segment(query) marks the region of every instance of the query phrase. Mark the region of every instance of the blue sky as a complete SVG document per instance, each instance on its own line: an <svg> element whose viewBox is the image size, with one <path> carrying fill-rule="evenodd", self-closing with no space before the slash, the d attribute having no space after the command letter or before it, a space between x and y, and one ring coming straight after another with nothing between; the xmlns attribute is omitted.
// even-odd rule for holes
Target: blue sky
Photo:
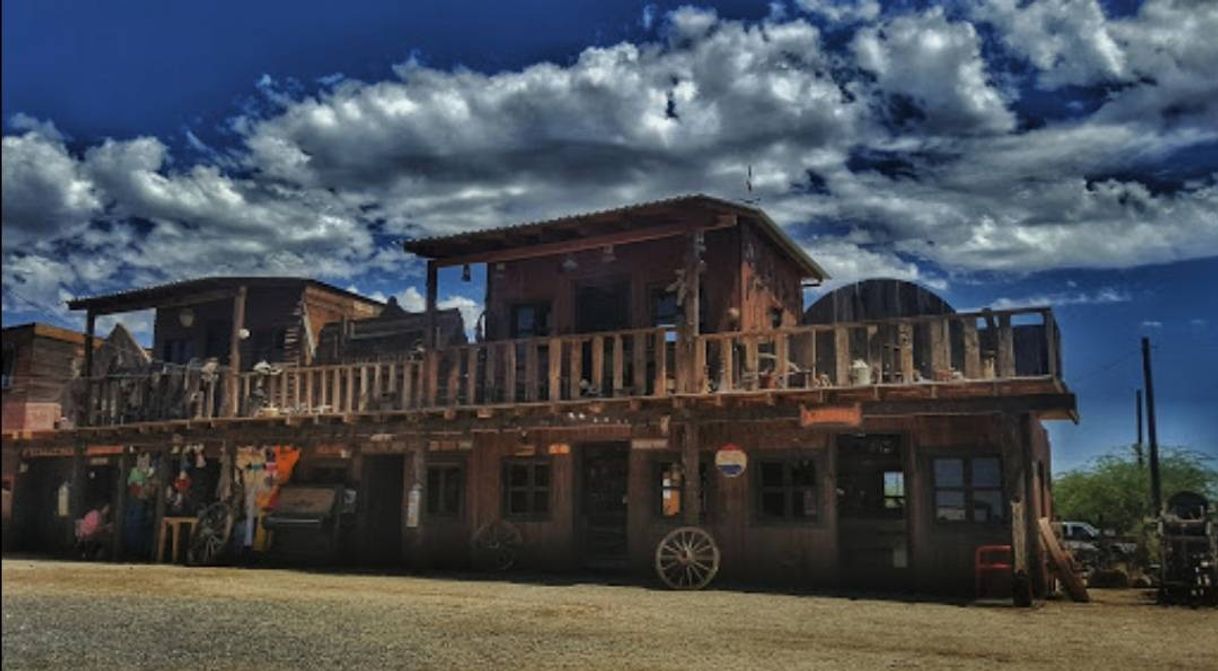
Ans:
<svg viewBox="0 0 1218 671"><path fill-rule="evenodd" d="M524 2L368 3L76 3L26 0L3 4L3 320L6 325L35 319L79 327L62 303L69 297L209 273L301 273L417 306L421 267L394 244L403 238L506 224L691 192L742 199L746 166L754 166L754 196L839 282L889 275L929 284L957 307L1053 303L1064 331L1066 380L1079 395L1082 423L1053 423L1056 466L1071 467L1133 438L1132 395L1139 383L1138 338L1155 341L1161 441L1218 454L1218 185L1217 7L1183 0L1100 2L1093 0L971 0L949 3L804 0L767 3ZM441 297L473 318L480 310L481 281L463 282L444 280ZM147 337L146 314L124 320Z"/></svg>

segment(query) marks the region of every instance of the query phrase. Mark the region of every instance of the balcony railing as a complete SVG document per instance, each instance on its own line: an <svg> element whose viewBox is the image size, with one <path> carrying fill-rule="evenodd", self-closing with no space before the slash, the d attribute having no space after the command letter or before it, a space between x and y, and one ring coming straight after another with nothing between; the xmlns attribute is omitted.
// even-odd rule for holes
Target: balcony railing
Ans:
<svg viewBox="0 0 1218 671"><path fill-rule="evenodd" d="M743 394L770 391L1030 379L1061 379L1060 336L1050 309L1036 308L793 327L759 332L714 333L683 340L676 328L656 328L487 342L421 352L404 358L324 366L286 367L271 374L246 372L237 376L237 402L231 411L239 416L338 414L405 411L424 409L694 395ZM223 416L230 372L221 368L209 376L186 371L156 376L93 379L93 423L103 425L170 419L203 419Z"/></svg>

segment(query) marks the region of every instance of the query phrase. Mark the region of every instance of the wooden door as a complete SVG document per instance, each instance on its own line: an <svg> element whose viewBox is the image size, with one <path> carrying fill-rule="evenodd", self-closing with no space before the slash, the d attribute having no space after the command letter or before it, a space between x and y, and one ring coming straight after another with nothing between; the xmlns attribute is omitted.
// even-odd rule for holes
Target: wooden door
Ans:
<svg viewBox="0 0 1218 671"><path fill-rule="evenodd" d="M906 483L901 436L885 434L843 434L837 439L838 543L842 580L846 585L861 589L901 589L912 586L909 551L908 508L906 497Z"/></svg>
<svg viewBox="0 0 1218 671"><path fill-rule="evenodd" d="M624 566L628 552L627 497L629 446L626 442L581 445L581 494L578 514L581 552L585 565L603 567Z"/></svg>

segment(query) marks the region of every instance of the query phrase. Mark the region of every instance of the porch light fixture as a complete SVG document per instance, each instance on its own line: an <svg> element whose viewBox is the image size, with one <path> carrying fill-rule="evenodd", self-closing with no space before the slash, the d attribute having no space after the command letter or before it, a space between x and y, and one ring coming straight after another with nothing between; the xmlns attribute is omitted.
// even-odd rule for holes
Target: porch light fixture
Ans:
<svg viewBox="0 0 1218 671"><path fill-rule="evenodd" d="M184 327L188 328L193 325L195 318L194 312L191 308L187 307L179 311L178 317L180 324Z"/></svg>
<svg viewBox="0 0 1218 671"><path fill-rule="evenodd" d="M577 269L579 266L572 254L568 254L562 262L561 267L565 272L571 272Z"/></svg>
<svg viewBox="0 0 1218 671"><path fill-rule="evenodd" d="M471 282L471 268L469 264L464 264L462 268L462 272L461 279L464 282Z"/></svg>
<svg viewBox="0 0 1218 671"><path fill-rule="evenodd" d="M495 263L495 276L497 279L501 279L505 276L506 270L506 264L502 262Z"/></svg>
<svg viewBox="0 0 1218 671"><path fill-rule="evenodd" d="M613 245L607 245L603 247L602 262L606 264L612 263L616 261L615 251Z"/></svg>

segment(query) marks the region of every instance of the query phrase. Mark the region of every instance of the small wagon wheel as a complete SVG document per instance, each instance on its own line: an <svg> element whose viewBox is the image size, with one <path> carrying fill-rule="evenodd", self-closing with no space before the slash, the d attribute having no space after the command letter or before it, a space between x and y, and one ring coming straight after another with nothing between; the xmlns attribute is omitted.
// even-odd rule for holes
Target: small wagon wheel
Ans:
<svg viewBox="0 0 1218 671"><path fill-rule="evenodd" d="M523 542L522 534L516 526L502 520L496 520L483 525L473 536L474 564L482 569L501 572L512 568L516 562L518 551Z"/></svg>
<svg viewBox="0 0 1218 671"><path fill-rule="evenodd" d="M230 539L233 525L233 512L227 504L220 502L209 505L200 513L192 531L187 554L187 563L191 565L203 565L215 563L223 553Z"/></svg>
<svg viewBox="0 0 1218 671"><path fill-rule="evenodd" d="M680 527L667 534L657 547L655 558L655 567L658 575L663 582L672 589L685 590L701 589L710 583L717 573L720 561L720 552L712 536L706 531L698 527Z"/></svg>

